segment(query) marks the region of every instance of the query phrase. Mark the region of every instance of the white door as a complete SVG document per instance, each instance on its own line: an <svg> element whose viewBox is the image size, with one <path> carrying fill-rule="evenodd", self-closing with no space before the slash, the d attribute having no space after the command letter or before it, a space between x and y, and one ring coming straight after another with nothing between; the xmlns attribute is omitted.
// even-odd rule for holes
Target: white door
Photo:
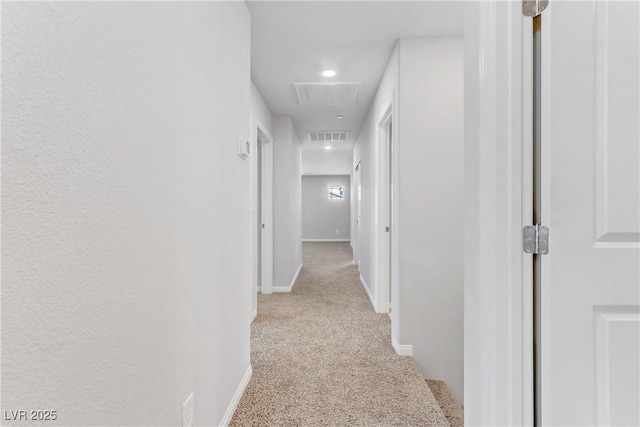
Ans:
<svg viewBox="0 0 640 427"><path fill-rule="evenodd" d="M550 228L550 254L542 257L542 332L541 355L542 425L640 425L640 351L639 289L640 285L640 70L639 66L640 38L640 4L636 1L590 1L568 2L552 0L542 15L542 192L542 222Z"/></svg>
<svg viewBox="0 0 640 427"><path fill-rule="evenodd" d="M354 256L354 260L357 266L359 266L361 257L360 255L361 229L361 222L362 218L361 214L362 210L361 187L361 161L359 161L355 167L354 180L356 190L355 207L356 205L355 214L355 233Z"/></svg>
<svg viewBox="0 0 640 427"><path fill-rule="evenodd" d="M387 152L386 161L386 176L387 204L387 259L386 261L388 265L387 272L387 280L388 312L391 313L392 307L392 241L393 205L394 195L392 182L393 172L392 168L393 160L393 125L390 118L385 130L386 134L386 146L385 148Z"/></svg>
<svg viewBox="0 0 640 427"><path fill-rule="evenodd" d="M272 172L273 152L272 138L254 118L255 133L253 137L255 142L253 146L255 154L251 156L252 160L252 198L255 230L253 234L254 245L255 288L256 294L258 289L265 294L272 292L273 264L272 202L273 196L273 176ZM257 296L254 295L253 312L257 314Z"/></svg>
<svg viewBox="0 0 640 427"><path fill-rule="evenodd" d="M376 298L379 305L377 312L382 313L389 313L392 307L391 302L391 278L392 270L391 261L392 253L391 242L392 244L391 234L393 231L391 227L393 219L392 216L393 196L392 187L392 171L391 167L392 163L392 111L390 108L380 123L379 136L380 140L379 142L380 152L379 156L381 173L380 176L380 221L381 227L380 232L379 275L380 280L377 289Z"/></svg>
<svg viewBox="0 0 640 427"><path fill-rule="evenodd" d="M263 206L263 187L262 183L263 175L263 165L262 152L264 143L258 131L257 145L256 143L257 169L257 202L256 207L257 215L257 222L256 224L257 230L257 284L258 288L262 289L263 271L263 251L262 251L264 227L265 226L262 212Z"/></svg>

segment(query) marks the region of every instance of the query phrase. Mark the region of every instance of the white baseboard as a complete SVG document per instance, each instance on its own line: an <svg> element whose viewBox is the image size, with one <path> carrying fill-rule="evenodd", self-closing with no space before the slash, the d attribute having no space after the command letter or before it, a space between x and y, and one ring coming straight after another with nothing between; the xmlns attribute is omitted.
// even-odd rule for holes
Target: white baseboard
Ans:
<svg viewBox="0 0 640 427"><path fill-rule="evenodd" d="M375 311L376 304L375 300L370 292L369 288L362 275L360 275L360 280L367 294L374 309Z"/></svg>
<svg viewBox="0 0 640 427"><path fill-rule="evenodd" d="M350 242L350 239L302 239L302 242Z"/></svg>
<svg viewBox="0 0 640 427"><path fill-rule="evenodd" d="M302 262L298 268L298 269L290 283L289 286L273 286L272 292L276 293L287 293L291 291L298 277L300 272L303 265Z"/></svg>
<svg viewBox="0 0 640 427"><path fill-rule="evenodd" d="M231 420L235 411L246 388L249 382L252 375L252 367L250 364L242 379L222 419L219 425L223 427L227 427Z"/></svg>
<svg viewBox="0 0 640 427"><path fill-rule="evenodd" d="M260 286L257 287L257 292L260 293L262 292L262 287Z"/></svg>
<svg viewBox="0 0 640 427"><path fill-rule="evenodd" d="M394 348L397 354L401 356L408 356L413 357L413 345L403 345L399 344L395 338L396 337L392 337L392 345Z"/></svg>
<svg viewBox="0 0 640 427"><path fill-rule="evenodd" d="M253 322L257 316L257 306L254 310L253 308L251 322Z"/></svg>

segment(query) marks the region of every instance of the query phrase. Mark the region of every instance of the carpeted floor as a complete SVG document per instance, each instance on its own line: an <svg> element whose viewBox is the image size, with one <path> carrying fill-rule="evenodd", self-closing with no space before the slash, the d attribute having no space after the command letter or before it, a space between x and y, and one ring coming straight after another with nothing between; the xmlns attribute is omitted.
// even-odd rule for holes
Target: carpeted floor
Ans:
<svg viewBox="0 0 640 427"><path fill-rule="evenodd" d="M451 427L464 427L464 414L463 407L459 405L452 394L444 381L427 379L426 381L433 394L440 406Z"/></svg>
<svg viewBox="0 0 640 427"><path fill-rule="evenodd" d="M359 274L352 262L351 246L347 243L303 243L303 267L291 294L258 295L258 315L252 325L251 357L253 375L230 424L236 426L422 426L430 425L449 426L447 420L412 358L398 356L391 345L389 316L375 313L359 279Z"/></svg>

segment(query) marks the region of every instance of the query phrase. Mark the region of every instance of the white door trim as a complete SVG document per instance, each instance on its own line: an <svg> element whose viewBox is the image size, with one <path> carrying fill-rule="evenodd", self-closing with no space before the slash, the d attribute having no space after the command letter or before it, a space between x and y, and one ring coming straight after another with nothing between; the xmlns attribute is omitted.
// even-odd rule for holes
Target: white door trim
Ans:
<svg viewBox="0 0 640 427"><path fill-rule="evenodd" d="M350 230L349 239L350 245L352 249L352 263L354 263L355 258L354 237L355 233L354 220L353 222L355 209L354 200L355 200L354 196L355 192L354 188L355 184L355 170L349 174L350 186L349 185L350 191L350 213L349 211L350 219Z"/></svg>
<svg viewBox="0 0 640 427"><path fill-rule="evenodd" d="M531 82L531 19L522 17L521 2L482 1L466 3L464 30L465 34L465 258L464 266L465 284L464 324L465 382L464 408L466 425L532 425L532 415L531 256L525 256L521 249L521 228L531 220Z"/></svg>
<svg viewBox="0 0 640 427"><path fill-rule="evenodd" d="M375 184L375 202L374 237L376 252L375 285L376 305L375 309L377 313L388 313L389 309L388 279L389 257L389 245L393 243L388 241L388 234L385 230L389 208L389 201L387 197L388 180L387 179L388 159L387 136L386 126L392 122L392 133L396 127L394 120L394 109L392 103L387 109L378 124L376 132L375 161L376 165ZM392 137L392 143L396 140Z"/></svg>
<svg viewBox="0 0 640 427"><path fill-rule="evenodd" d="M361 178L361 159L358 159L353 168L352 175L351 199L352 205L352 233L351 235L353 251L353 264L359 267L360 263L360 249L361 251L360 238L361 230L359 222L359 217L361 217L361 198L360 194Z"/></svg>
<svg viewBox="0 0 640 427"><path fill-rule="evenodd" d="M263 189L262 202L262 211L264 227L262 239L262 285L259 292L267 294L272 293L273 287L273 139L271 135L255 116L251 117L251 142L253 151L256 155L251 156L252 161L251 165L252 185L251 197L252 201L252 240L253 254L252 258L253 282L252 288L254 296L253 310L257 313L257 294L258 290L257 271L257 258L258 254L257 241L257 233L261 231L257 229L257 205L258 201L257 176L258 171L257 146L260 134L263 141L262 152L262 185Z"/></svg>
<svg viewBox="0 0 640 427"><path fill-rule="evenodd" d="M387 280L388 275L389 257L387 247L391 250L391 287L392 296L391 329L392 341L399 335L400 325L400 303L401 285L399 279L399 235L400 231L398 210L399 200L398 182L399 166L399 120L397 110L398 101L397 96L397 91L393 90L392 101L385 111L378 123L375 150L375 197L374 238L376 266L374 273L374 286L376 290L375 309L377 313L389 313L389 288ZM387 147L386 131L385 127L390 123L392 124L391 147L392 154L391 181L393 195L392 204L391 239L387 246L386 219L389 209L389 201L386 197L386 187L388 183L386 175L389 151Z"/></svg>

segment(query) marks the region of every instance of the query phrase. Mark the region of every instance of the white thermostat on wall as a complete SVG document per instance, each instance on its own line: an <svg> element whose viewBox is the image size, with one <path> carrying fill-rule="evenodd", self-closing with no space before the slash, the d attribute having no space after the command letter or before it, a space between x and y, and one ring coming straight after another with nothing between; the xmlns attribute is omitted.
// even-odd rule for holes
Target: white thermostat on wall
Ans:
<svg viewBox="0 0 640 427"><path fill-rule="evenodd" d="M238 153L241 158L246 159L249 157L250 151L250 142L244 138L240 137L239 142L238 151L239 149Z"/></svg>

